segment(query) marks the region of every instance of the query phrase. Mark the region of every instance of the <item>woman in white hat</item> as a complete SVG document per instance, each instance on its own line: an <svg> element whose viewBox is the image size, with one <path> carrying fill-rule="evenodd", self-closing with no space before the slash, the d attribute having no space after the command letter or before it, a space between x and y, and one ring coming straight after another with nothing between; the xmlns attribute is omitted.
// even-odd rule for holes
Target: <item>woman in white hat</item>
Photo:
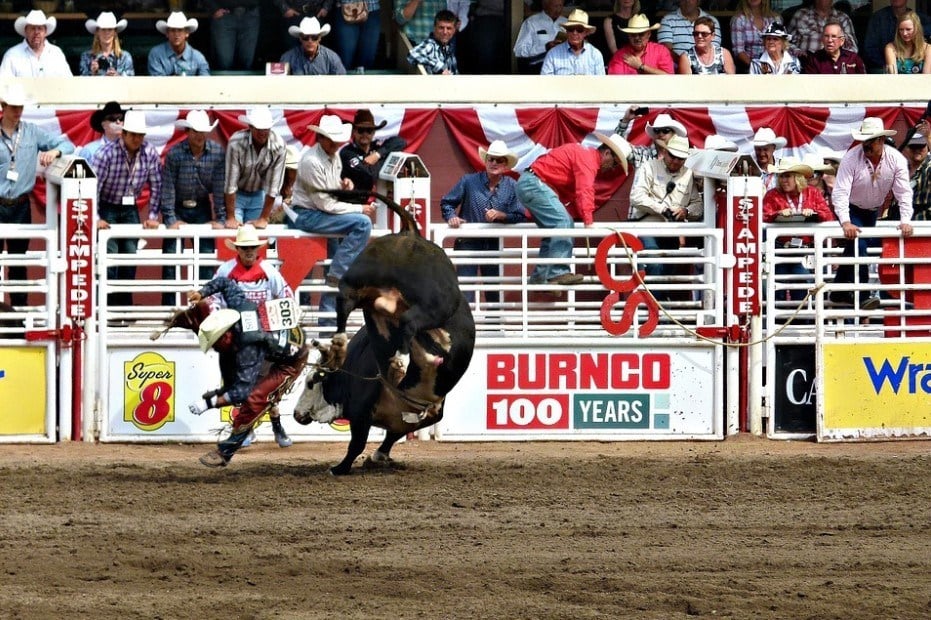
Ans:
<svg viewBox="0 0 931 620"><path fill-rule="evenodd" d="M85 29L94 36L91 49L83 53L80 59L79 68L81 76L135 76L132 55L127 51L123 50L118 34L127 27L127 20L123 19L117 21L113 12L103 12L95 19L88 19L85 23Z"/></svg>
<svg viewBox="0 0 931 620"><path fill-rule="evenodd" d="M654 75L673 74L675 70L671 54L666 46L650 41L651 32L660 28L659 24L650 24L649 20L644 14L636 14L630 20L627 27L621 30L629 36L629 43L621 47L614 55L608 65L607 73L611 75L626 75L649 74Z"/></svg>
<svg viewBox="0 0 931 620"><path fill-rule="evenodd" d="M800 74L801 70L799 61L788 51L789 41L789 34L781 22L776 21L770 24L762 33L764 52L759 58L752 60L749 74L766 75Z"/></svg>

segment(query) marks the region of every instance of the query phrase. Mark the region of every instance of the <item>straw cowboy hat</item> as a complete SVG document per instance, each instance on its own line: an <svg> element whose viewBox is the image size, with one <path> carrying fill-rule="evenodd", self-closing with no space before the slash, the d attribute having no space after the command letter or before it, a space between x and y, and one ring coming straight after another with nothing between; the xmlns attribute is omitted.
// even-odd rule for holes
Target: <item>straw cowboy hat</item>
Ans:
<svg viewBox="0 0 931 620"><path fill-rule="evenodd" d="M582 26L589 34L595 31L597 27L589 25L589 17L587 12L581 9L573 9L570 13L564 23L560 25L560 30L565 32L567 28Z"/></svg>
<svg viewBox="0 0 931 620"><path fill-rule="evenodd" d="M117 101L109 101L104 106L104 107L92 113L90 119L90 125L97 133L103 133L104 131L102 123L106 117L114 115L125 115L126 112Z"/></svg>
<svg viewBox="0 0 931 620"><path fill-rule="evenodd" d="M737 152L738 148L736 144L730 140L718 134L713 134L706 137L704 145L704 150L728 151L733 152Z"/></svg>
<svg viewBox="0 0 931 620"><path fill-rule="evenodd" d="M777 37L785 39L789 39L790 35L786 30L784 25L778 21L774 21L765 28L760 37Z"/></svg>
<svg viewBox="0 0 931 620"><path fill-rule="evenodd" d="M339 143L346 142L351 138L352 125L348 123L343 123L341 119L335 115L322 115L319 125L308 125L308 129L333 141Z"/></svg>
<svg viewBox="0 0 931 620"><path fill-rule="evenodd" d="M595 132L595 136L616 155L625 174L628 172L628 159L632 152L632 148L629 142L618 134L607 135Z"/></svg>
<svg viewBox="0 0 931 620"><path fill-rule="evenodd" d="M206 317L200 325L198 332L198 339L201 350L205 353L234 325L240 320L240 312L227 308L223 308L215 311Z"/></svg>
<svg viewBox="0 0 931 620"><path fill-rule="evenodd" d="M248 110L245 115L239 115L238 119L239 121L256 129L263 130L269 129L274 125L274 121L270 109L262 106L257 106Z"/></svg>
<svg viewBox="0 0 931 620"><path fill-rule="evenodd" d="M257 231L253 225L249 224L244 224L238 228L235 240L226 239L225 244L227 248L234 251L238 248L251 247L259 247L264 246L269 242L259 239Z"/></svg>
<svg viewBox="0 0 931 620"><path fill-rule="evenodd" d="M371 111L367 109L360 109L356 111L352 124L352 128L372 128L377 130L381 129L387 125L387 120L383 120L380 124L375 125L374 117Z"/></svg>
<svg viewBox="0 0 931 620"><path fill-rule="evenodd" d="M801 162L797 157L791 156L787 156L779 159L776 165L769 164L767 172L776 174L791 173L800 174L806 177L810 177L813 173L812 167Z"/></svg>
<svg viewBox="0 0 931 620"><path fill-rule="evenodd" d="M621 31L630 34L639 34L647 31L656 30L660 27L659 23L651 25L650 24L649 20L645 14L635 14L629 19L627 27L621 29Z"/></svg>
<svg viewBox="0 0 931 620"><path fill-rule="evenodd" d="M0 93L0 102L13 106L24 106L32 102L26 94L21 85L17 84L8 84Z"/></svg>
<svg viewBox="0 0 931 620"><path fill-rule="evenodd" d="M656 129L672 129L676 135L684 138L687 137L687 130L684 125L679 122L674 120L669 114L663 113L657 115L652 124L648 122L646 125L646 132L651 139L657 138Z"/></svg>
<svg viewBox="0 0 931 620"><path fill-rule="evenodd" d="M666 143L665 147L667 152L676 157L683 158L687 158L690 154L690 146L687 138L677 135L673 135Z"/></svg>
<svg viewBox="0 0 931 620"><path fill-rule="evenodd" d="M148 133L148 128L146 125L145 113L140 110L129 110L124 113L123 131L126 132L140 134L144 134Z"/></svg>
<svg viewBox="0 0 931 620"><path fill-rule="evenodd" d="M752 145L755 147L759 147L772 145L778 148L786 147L787 141L784 137L777 137L775 133L771 128L765 127L761 127L755 134L752 139Z"/></svg>
<svg viewBox="0 0 931 620"><path fill-rule="evenodd" d="M487 156L498 157L505 157L507 160L507 168L513 168L518 160L518 156L509 150L505 142L501 140L494 140L489 146L487 150L482 147L478 148L479 157L483 162L487 161Z"/></svg>
<svg viewBox="0 0 931 620"><path fill-rule="evenodd" d="M852 137L858 141L865 141L880 137L893 136L897 134L897 130L885 129L881 119L877 117L867 117L863 119L858 130L852 130Z"/></svg>
<svg viewBox="0 0 931 620"><path fill-rule="evenodd" d="M193 18L188 19L183 12L171 12L167 20L158 20L156 24L157 31L164 35L168 29L183 29L190 33L195 32L198 28L198 20Z"/></svg>
<svg viewBox="0 0 931 620"><path fill-rule="evenodd" d="M825 158L821 154L815 153L808 153L803 156L801 163L814 171L819 172L830 170L834 167L829 164L825 163Z"/></svg>
<svg viewBox="0 0 931 620"><path fill-rule="evenodd" d="M306 17L301 20L299 26L290 26L288 32L292 37L299 38L303 35L316 36L322 37L328 34L331 28L329 24L321 25L316 17Z"/></svg>
<svg viewBox="0 0 931 620"><path fill-rule="evenodd" d="M46 36L50 36L55 31L57 24L57 19L53 16L47 17L43 11L39 10L32 10L25 16L21 16L16 19L14 23L14 29L20 36L25 37L25 29L27 25L38 26L46 26Z"/></svg>
<svg viewBox="0 0 931 620"><path fill-rule="evenodd" d="M92 19L86 20L85 25L86 30L91 34L95 34L98 29L114 29L117 33L121 32L127 27L128 23L126 19L117 20L113 12L101 12L98 16L96 20Z"/></svg>
<svg viewBox="0 0 931 620"><path fill-rule="evenodd" d="M188 113L185 119L175 121L174 126L179 129L190 129L196 132L209 133L213 131L218 124L218 120L214 121L211 125L209 117L206 111L199 109L188 111Z"/></svg>

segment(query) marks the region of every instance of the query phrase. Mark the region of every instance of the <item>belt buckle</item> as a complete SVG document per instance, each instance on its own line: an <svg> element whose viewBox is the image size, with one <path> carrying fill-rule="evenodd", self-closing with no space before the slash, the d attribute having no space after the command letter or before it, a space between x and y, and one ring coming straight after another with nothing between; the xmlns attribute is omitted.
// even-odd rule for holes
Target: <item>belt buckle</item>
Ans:
<svg viewBox="0 0 931 620"><path fill-rule="evenodd" d="M197 201L195 200L183 200L181 205L185 208L195 208L197 205Z"/></svg>

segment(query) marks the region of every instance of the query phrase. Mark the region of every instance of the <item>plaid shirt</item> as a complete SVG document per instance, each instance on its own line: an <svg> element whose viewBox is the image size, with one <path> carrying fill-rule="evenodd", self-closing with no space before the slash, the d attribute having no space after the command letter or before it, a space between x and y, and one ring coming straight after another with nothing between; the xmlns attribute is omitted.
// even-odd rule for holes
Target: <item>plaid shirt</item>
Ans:
<svg viewBox="0 0 931 620"><path fill-rule="evenodd" d="M224 222L226 218L224 198L225 164L225 153L223 147L217 142L208 140L205 145L205 149L199 158L195 159L187 139L171 148L167 155L163 172L163 181L161 201L161 209L165 226L170 226L177 220L175 207L185 200L206 201L212 193L214 218L218 222Z"/></svg>
<svg viewBox="0 0 931 620"><path fill-rule="evenodd" d="M763 30L758 30L755 26L752 19L744 14L738 14L730 22L732 51L735 58L742 53L746 53L751 60L762 55L764 50L763 46L762 33L776 18L768 17L763 17Z"/></svg>
<svg viewBox="0 0 931 620"><path fill-rule="evenodd" d="M797 11L790 22L788 30L791 36L790 50L795 54L800 50L810 54L822 48L821 39L825 23L829 20L837 20L842 26L845 36L844 48L856 53L858 49L856 37L851 19L845 13L832 9L831 14L825 18L821 17L813 8L804 8Z"/></svg>
<svg viewBox="0 0 931 620"><path fill-rule="evenodd" d="M550 49L544 59L540 75L606 75L605 65L602 53L588 42L583 42L583 49L577 54L572 51L568 42L563 42Z"/></svg>
<svg viewBox="0 0 931 620"><path fill-rule="evenodd" d="M652 141L649 146L645 146L631 144L632 150L631 154L628 158L629 163L636 168L640 168L646 162L658 157L658 152ZM619 121L614 133L626 138L630 122L622 116Z"/></svg>
<svg viewBox="0 0 931 620"><path fill-rule="evenodd" d="M91 163L98 176L98 200L116 205L122 205L123 196L133 196L138 200L143 187L148 183L150 192L148 219L157 219L160 212L162 179L159 155L155 148L149 143L144 141L132 162L122 140L109 143L95 154Z"/></svg>
<svg viewBox="0 0 931 620"><path fill-rule="evenodd" d="M444 45L437 41L432 33L429 37L411 50L406 58L411 65L422 64L429 74L442 74L444 70L448 70L450 74L458 74L458 67L452 44Z"/></svg>
<svg viewBox="0 0 931 620"><path fill-rule="evenodd" d="M282 138L272 130L265 146L257 153L253 147L250 128L234 133L227 144L226 171L226 194L233 194L240 190L251 192L264 189L266 196L277 197L283 182L285 169L286 146Z"/></svg>

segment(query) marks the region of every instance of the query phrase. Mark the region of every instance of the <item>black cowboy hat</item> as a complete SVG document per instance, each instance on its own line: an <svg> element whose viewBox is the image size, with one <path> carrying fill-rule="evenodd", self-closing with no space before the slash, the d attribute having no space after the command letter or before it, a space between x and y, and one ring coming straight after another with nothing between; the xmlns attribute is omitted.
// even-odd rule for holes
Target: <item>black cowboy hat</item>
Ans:
<svg viewBox="0 0 931 620"><path fill-rule="evenodd" d="M100 109L93 112L90 118L90 125L97 133L103 133L102 121L108 116L119 114L123 116L126 112L117 101L109 101Z"/></svg>
<svg viewBox="0 0 931 620"><path fill-rule="evenodd" d="M381 129L387 125L387 120L383 120L380 124L376 125L374 121L374 117L370 110L366 109L359 109L355 115L352 124L353 128L367 127L377 129L375 130Z"/></svg>

